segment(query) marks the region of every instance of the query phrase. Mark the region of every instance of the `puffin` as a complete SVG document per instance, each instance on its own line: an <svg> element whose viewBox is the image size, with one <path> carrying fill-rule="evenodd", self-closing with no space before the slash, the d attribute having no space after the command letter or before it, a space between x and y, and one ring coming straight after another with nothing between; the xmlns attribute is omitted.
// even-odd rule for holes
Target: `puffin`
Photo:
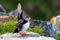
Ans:
<svg viewBox="0 0 60 40"><path fill-rule="evenodd" d="M18 31L21 36L26 36L26 30L29 28L31 19L28 15L23 21L24 22L20 23L20 28L19 26L20 29ZM21 21L20 20L20 22L21 22ZM22 24L22 25L21 26L21 24Z"/></svg>
<svg viewBox="0 0 60 40"><path fill-rule="evenodd" d="M26 15L24 15L24 13L22 9L21 8L21 4L19 2L17 10L18 10L18 11L17 15L18 13L18 24L17 24L15 29L13 33L20 33L21 35L25 35L26 33L27 28L28 29L30 25L31 17Z"/></svg>
<svg viewBox="0 0 60 40"><path fill-rule="evenodd" d="M28 28L29 28L31 19L28 15L24 20L22 27L20 31L21 32L25 31L25 33Z"/></svg>

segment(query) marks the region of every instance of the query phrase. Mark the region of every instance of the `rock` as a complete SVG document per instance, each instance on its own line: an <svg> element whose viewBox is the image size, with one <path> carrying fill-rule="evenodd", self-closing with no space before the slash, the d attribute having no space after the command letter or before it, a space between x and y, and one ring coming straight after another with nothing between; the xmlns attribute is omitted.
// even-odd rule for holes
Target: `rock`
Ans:
<svg viewBox="0 0 60 40"><path fill-rule="evenodd" d="M56 40L56 39L49 37L40 36L39 34L32 32L27 32L26 36L22 37L21 38L21 34L19 37L19 33L13 33L15 34L11 33L7 33L2 35L0 35L0 40Z"/></svg>
<svg viewBox="0 0 60 40"><path fill-rule="evenodd" d="M60 30L60 15L57 15L56 18L55 22L56 20L56 22L54 26L55 26L58 31Z"/></svg>
<svg viewBox="0 0 60 40"><path fill-rule="evenodd" d="M9 14L9 16L16 16L14 17L18 18L18 10L16 9L14 10L13 10L7 14ZM29 16L24 12L26 11L22 11L23 15L23 18L27 16Z"/></svg>
<svg viewBox="0 0 60 40"><path fill-rule="evenodd" d="M17 17L11 16L0 16L0 22L5 22L16 18Z"/></svg>
<svg viewBox="0 0 60 40"><path fill-rule="evenodd" d="M43 35L46 36L56 38L58 36L58 32L55 27L56 26L54 26L48 21L35 20L32 20L30 23L30 29L31 27L33 31L35 29L33 29L37 24L37 27L41 28L40 27L43 29Z"/></svg>
<svg viewBox="0 0 60 40"><path fill-rule="evenodd" d="M54 26L55 25L53 25L48 21L43 21L42 23L43 35L46 36L56 38L58 37L58 32Z"/></svg>
<svg viewBox="0 0 60 40"><path fill-rule="evenodd" d="M60 15L58 15L56 16L51 18L50 22L51 22L59 32L60 29Z"/></svg>
<svg viewBox="0 0 60 40"><path fill-rule="evenodd" d="M9 14L9 16L16 16L17 17L18 16L18 12L16 8L15 10L13 10L7 14Z"/></svg>
<svg viewBox="0 0 60 40"><path fill-rule="evenodd" d="M42 21L38 20L31 20L30 23L30 28L34 28L35 26L39 26L39 28Z"/></svg>
<svg viewBox="0 0 60 40"><path fill-rule="evenodd" d="M6 15L6 11L4 7L0 4L0 16L5 15Z"/></svg>

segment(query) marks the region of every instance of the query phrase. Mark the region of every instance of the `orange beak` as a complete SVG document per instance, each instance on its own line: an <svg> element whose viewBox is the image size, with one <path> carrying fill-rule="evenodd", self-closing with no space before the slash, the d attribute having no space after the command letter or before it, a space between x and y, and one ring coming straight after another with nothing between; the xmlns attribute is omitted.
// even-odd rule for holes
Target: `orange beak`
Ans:
<svg viewBox="0 0 60 40"><path fill-rule="evenodd" d="M32 19L31 17L29 21L32 21Z"/></svg>

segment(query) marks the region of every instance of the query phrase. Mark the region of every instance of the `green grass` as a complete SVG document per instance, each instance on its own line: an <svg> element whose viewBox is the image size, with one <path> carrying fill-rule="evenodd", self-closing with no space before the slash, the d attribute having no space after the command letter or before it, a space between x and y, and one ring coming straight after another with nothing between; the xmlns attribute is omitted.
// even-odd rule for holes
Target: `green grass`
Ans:
<svg viewBox="0 0 60 40"><path fill-rule="evenodd" d="M12 33L14 31L16 23L17 24L18 23L17 20L11 20L9 21L4 23L0 25L0 34L3 34L7 32ZM43 34L43 29L37 26L35 26L35 27L32 31L30 28L26 31L32 32L30 31L37 33L41 35ZM60 31L58 35L58 36L56 40L60 40Z"/></svg>
<svg viewBox="0 0 60 40"><path fill-rule="evenodd" d="M43 31L43 29L41 27L35 26L34 29L30 29L30 28L26 31L33 32L37 33L41 35L42 35Z"/></svg>
<svg viewBox="0 0 60 40"><path fill-rule="evenodd" d="M59 31L58 36L56 40L60 40L60 33Z"/></svg>
<svg viewBox="0 0 60 40"><path fill-rule="evenodd" d="M13 32L16 24L17 24L17 20L11 20L9 21L4 23L0 25L0 34L2 34L8 32Z"/></svg>

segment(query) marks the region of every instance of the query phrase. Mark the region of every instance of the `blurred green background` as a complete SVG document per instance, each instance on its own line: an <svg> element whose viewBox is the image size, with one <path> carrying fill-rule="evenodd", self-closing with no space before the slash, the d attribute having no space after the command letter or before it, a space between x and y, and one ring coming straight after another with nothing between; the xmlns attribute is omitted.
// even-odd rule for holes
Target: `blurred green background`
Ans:
<svg viewBox="0 0 60 40"><path fill-rule="evenodd" d="M12 10L16 9L19 2L21 3L22 7L23 10L34 19L47 20L48 20L52 17L57 15L60 14L60 10L59 12L60 8L60 4L59 6L60 2L60 0L0 0L0 2L4 7L6 9L7 13L11 11Z"/></svg>

